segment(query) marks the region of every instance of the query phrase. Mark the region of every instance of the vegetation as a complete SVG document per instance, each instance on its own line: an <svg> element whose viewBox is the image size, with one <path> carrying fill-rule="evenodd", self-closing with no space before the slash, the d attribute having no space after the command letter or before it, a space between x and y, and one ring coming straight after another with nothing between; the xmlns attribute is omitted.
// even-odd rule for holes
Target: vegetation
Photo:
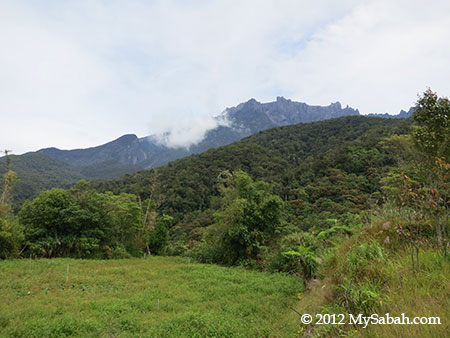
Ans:
<svg viewBox="0 0 450 338"><path fill-rule="evenodd" d="M10 203L10 197L12 189L17 179L16 174L10 170L10 160L8 156L9 150L4 151L6 157L5 164L5 173L3 177L2 192L0 195L0 259L17 257L20 253L20 246L23 240L23 229L22 227L13 213Z"/></svg>
<svg viewBox="0 0 450 338"><path fill-rule="evenodd" d="M158 225L153 229L148 229L143 222L143 211L137 200L136 196L124 193L117 195L110 193L99 193L89 188L89 182L81 181L70 190L56 189L41 192L33 201L25 203L19 214L20 221L25 227L26 253L39 257L56 257L67 256L83 258L91 257L110 258L142 254L148 245L157 251L167 240L167 234L161 231Z"/></svg>
<svg viewBox="0 0 450 338"><path fill-rule="evenodd" d="M35 198L41 191L56 188L68 188L83 179L90 180L101 178L117 177L127 173L136 171L140 168L129 165L122 164L116 161L110 161L98 163L81 167L77 167L55 159L44 153L40 152L28 153L21 155L9 155L11 169L17 174L18 179L11 193L11 204L15 211L19 210L23 203L27 200ZM6 157L0 158L0 176L6 174Z"/></svg>
<svg viewBox="0 0 450 338"><path fill-rule="evenodd" d="M296 314L290 310L302 288L297 278L285 275L264 273L240 269L190 263L187 259L155 257L144 259L134 259L101 261L93 260L52 259L0 261L0 337L149 337L263 337L291 337L299 330Z"/></svg>
<svg viewBox="0 0 450 338"><path fill-rule="evenodd" d="M264 182L254 182L248 174L239 171L233 174L224 171L220 176L222 182L220 187L224 196L221 210L215 214L216 223L209 227L208 231L205 235L205 242L200 247L200 251L196 256L201 261L213 262L231 265L250 263L258 258L274 238L276 233L280 228L283 202L279 197L270 193L270 185Z"/></svg>
<svg viewBox="0 0 450 338"><path fill-rule="evenodd" d="M309 124L276 128L253 136L231 145L173 162L164 167L94 184L82 181L68 190L56 189L41 192L34 200L26 202L16 217L8 203L16 174L6 169L0 207L2 258L22 256L31 257L123 258L156 254L186 256L200 262L242 267L269 272L288 273L299 277L297 286L307 290L296 308L298 313L359 314L385 313L395 310L401 313L448 318L450 309L450 288L449 277L450 267L448 225L450 213L450 101L428 90L418 99L413 120L390 120L360 117L349 117ZM189 314L189 326L182 320L164 327L165 332L188 336L198 331L206 336L240 336L244 332L251 335L276 336L282 331L270 329L259 331L237 322L229 327L206 317L198 322ZM368 337L403 336L439 337L446 331L446 327L384 328L373 326L361 334ZM310 337L360 335L355 327L330 325L302 325L299 332ZM138 334L150 334L139 326ZM106 325L102 322L99 331L104 333ZM146 260L126 261L133 265ZM164 331L151 331L157 336ZM421 301L423 312L417 309ZM264 316L258 309L254 313Z"/></svg>
<svg viewBox="0 0 450 338"><path fill-rule="evenodd" d="M345 117L339 119L275 128L252 136L228 146L210 150L202 154L175 161L163 167L126 176L122 178L94 184L99 191L112 191L117 194L123 192L137 194L142 200L150 198L158 204L160 212L174 217L173 227L169 229L172 244L182 241L189 246L200 239L206 228L216 222L213 215L221 208L222 192L220 188L220 174L225 171L234 172L241 170L247 173L253 180L271 183L271 193L278 195L287 204L285 211L292 215L290 221L303 230L315 227L325 230L336 223L330 219L343 219L373 207L381 201L381 186L379 181L391 167L396 165L395 157L386 151L379 142L389 136L409 133L412 121L361 117Z"/></svg>
<svg viewBox="0 0 450 338"><path fill-rule="evenodd" d="M373 325L363 330L354 327L324 326L303 326L302 331L313 336L415 337L442 337L447 335L448 327L446 320L450 314L450 284L449 280L450 260L447 252L448 244L447 226L450 206L448 184L450 176L448 144L450 113L450 102L445 98L439 100L434 92L428 91L419 98L414 117L418 124L410 135L390 137L383 144L398 159L398 165L390 171L382 181L386 199L385 204L373 211L355 235L341 241L329 251L318 273L323 281L296 307L303 312L313 311L325 313L388 313L399 317L403 312L409 317L439 317L443 325L409 325L405 326L385 325Z"/></svg>

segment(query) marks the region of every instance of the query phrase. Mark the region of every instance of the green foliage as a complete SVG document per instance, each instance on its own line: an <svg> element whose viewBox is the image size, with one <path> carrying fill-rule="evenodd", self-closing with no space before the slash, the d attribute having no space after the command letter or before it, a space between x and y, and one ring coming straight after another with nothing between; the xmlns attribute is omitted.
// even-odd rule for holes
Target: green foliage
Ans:
<svg viewBox="0 0 450 338"><path fill-rule="evenodd" d="M0 204L4 204L8 202L9 202L11 190L12 190L13 186L17 181L17 177L16 173L10 170L8 170L3 176L3 180L2 184L3 190L1 195L0 196Z"/></svg>
<svg viewBox="0 0 450 338"><path fill-rule="evenodd" d="M384 298L383 297L379 286L377 283L370 280L365 280L358 283L354 283L344 280L338 287L337 293L342 305L345 309L351 313L362 313L366 315L369 315L375 312L380 306Z"/></svg>
<svg viewBox="0 0 450 338"><path fill-rule="evenodd" d="M17 257L20 251L19 251L24 239L23 228L19 223L17 219L12 212L9 202L11 192L16 181L17 181L17 177L15 173L9 169L9 157L6 158L6 168L7 170L3 177L2 192L0 195L0 259ZM6 155L9 151L5 151Z"/></svg>
<svg viewBox="0 0 450 338"><path fill-rule="evenodd" d="M326 230L320 231L317 235L317 240L323 242L323 243L329 240L338 235L349 235L353 234L355 230L354 227L345 225L336 225Z"/></svg>
<svg viewBox="0 0 450 338"><path fill-rule="evenodd" d="M215 261L227 264L236 264L243 261L257 259L263 247L267 245L274 236L276 231L280 227L282 212L282 200L277 196L271 194L269 184L262 182L254 182L249 175L241 171L238 171L228 177L223 184L222 189L224 196L224 206L216 215L216 223L212 225L207 237L212 241L210 245L219 248L218 256Z"/></svg>
<svg viewBox="0 0 450 338"><path fill-rule="evenodd" d="M70 194L66 190L60 189L55 189L40 193L38 197L32 202L26 202L20 213L20 220L25 226L25 234L26 238L29 243L31 251L36 254L49 257L69 254L78 241L78 236L80 221L79 219L81 211Z"/></svg>
<svg viewBox="0 0 450 338"><path fill-rule="evenodd" d="M348 274L352 277L357 278L361 275L363 275L362 270L368 266L368 264L376 260L380 261L384 259L384 250L382 246L375 240L371 242L362 244L353 248L348 254L347 252L346 263L343 268L347 270Z"/></svg>
<svg viewBox="0 0 450 338"><path fill-rule="evenodd" d="M317 258L314 252L309 247L305 247L299 246L296 250L292 250L284 252L282 252L283 255L294 260L294 261L298 261L299 265L301 266L302 276L304 280L308 280L312 278L315 274L319 265Z"/></svg>
<svg viewBox="0 0 450 338"><path fill-rule="evenodd" d="M414 139L419 149L435 158L443 157L450 161L450 102L447 97L439 99L437 94L428 89L419 99L416 104L415 111L413 116L418 125L413 134Z"/></svg>
<svg viewBox="0 0 450 338"><path fill-rule="evenodd" d="M0 217L0 259L13 258L18 256L21 245L24 239L23 228L15 217L9 217Z"/></svg>
<svg viewBox="0 0 450 338"><path fill-rule="evenodd" d="M142 214L141 209L138 203L135 195L123 193L118 195L114 195L109 192L100 197L104 198L103 204L107 214L105 221L105 233L106 245L112 247L118 247L123 246L130 254L137 255L143 248L136 247L142 226L141 220Z"/></svg>
<svg viewBox="0 0 450 338"><path fill-rule="evenodd" d="M269 259L269 266L271 271L292 273L301 276L303 276L301 261L297 256L289 254L284 254L287 252L292 252L296 250L300 247L305 247L312 252L316 253L318 243L316 237L312 234L308 232L292 232L282 237L274 250L274 254Z"/></svg>
<svg viewBox="0 0 450 338"><path fill-rule="evenodd" d="M158 220L154 229L150 234L149 241L148 245L151 253L162 254L163 250L167 245L169 236L168 229L173 220L173 217L163 214L160 220Z"/></svg>
<svg viewBox="0 0 450 338"><path fill-rule="evenodd" d="M381 292L381 287L385 281L386 275L383 266L387 260L387 256L382 245L376 240L372 240L360 244L350 248L343 258L338 258L335 262L334 278L336 279L336 283L334 287L334 296L335 302L352 313L362 313L369 314L376 310L377 308L384 299Z"/></svg>
<svg viewBox="0 0 450 338"><path fill-rule="evenodd" d="M61 189L54 189L42 192L33 201L25 203L19 214L21 222L25 227L25 235L28 245L28 251L35 255L45 257L65 256L86 257L112 257L123 256L121 252L125 251L134 255L138 254L140 249L136 245L141 227L141 210L134 195L128 194L114 195L110 193L102 194L90 189L87 182L83 181L69 191Z"/></svg>
<svg viewBox="0 0 450 338"><path fill-rule="evenodd" d="M435 239L445 256L449 240L446 230L450 213L450 101L446 98L439 99L437 95L429 89L420 97L415 107L414 118L417 123L413 133L407 136L387 139L385 143L388 149L395 154L398 159L399 168L391 172L382 180L383 188L388 199L400 208L414 210L409 221L412 226L405 227L399 230L405 239L418 251L420 246L428 243L432 238L429 230L434 226L436 235Z"/></svg>
<svg viewBox="0 0 450 338"><path fill-rule="evenodd" d="M96 183L95 187L101 191L126 192L136 194L143 200L150 198L158 203L158 212L174 216L174 226L169 229L171 239L175 241L184 240L189 246L191 241L199 241L206 228L215 222L212 215L222 208L223 202L220 189L216 186L217 178L222 172L242 170L248 173L253 179L270 183L274 187L272 192L288 203L285 212L291 223L303 230L314 228L325 230L330 226L325 220L349 213L357 214L380 202L380 187L379 180L395 162L394 156L388 153L379 143L383 138L397 134L406 134L409 130L412 120L391 120L362 117L346 117L333 120L275 128L251 136L233 144L175 161L157 169L143 171L118 179ZM236 201L236 213L239 208Z"/></svg>

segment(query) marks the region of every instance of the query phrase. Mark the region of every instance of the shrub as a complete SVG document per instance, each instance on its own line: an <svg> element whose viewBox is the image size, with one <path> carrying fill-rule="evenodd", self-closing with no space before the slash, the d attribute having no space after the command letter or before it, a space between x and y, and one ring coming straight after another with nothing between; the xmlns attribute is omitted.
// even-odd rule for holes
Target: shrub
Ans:
<svg viewBox="0 0 450 338"><path fill-rule="evenodd" d="M24 238L23 232L23 228L16 219L11 217L7 218L0 218L0 259L12 258L18 255L21 246Z"/></svg>
<svg viewBox="0 0 450 338"><path fill-rule="evenodd" d="M304 280L308 280L312 278L315 274L319 265L317 258L314 252L309 248L300 246L295 250L288 251L281 253L285 256L290 260L292 260L292 265L298 264L297 271L301 271L301 274Z"/></svg>
<svg viewBox="0 0 450 338"><path fill-rule="evenodd" d="M352 313L360 313L369 314L374 312L382 302L383 298L379 290L379 286L376 282L367 280L363 282L353 282L346 279L335 288L335 295L339 304L343 306Z"/></svg>

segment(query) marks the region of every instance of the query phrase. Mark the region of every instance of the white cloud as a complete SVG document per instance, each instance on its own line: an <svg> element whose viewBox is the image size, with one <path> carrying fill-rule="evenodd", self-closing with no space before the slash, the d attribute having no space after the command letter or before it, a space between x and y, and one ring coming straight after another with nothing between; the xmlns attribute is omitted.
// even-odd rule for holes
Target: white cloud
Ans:
<svg viewBox="0 0 450 338"><path fill-rule="evenodd" d="M287 62L279 65L278 81L288 88L295 88L297 92L294 98L320 103L338 100L357 107L363 112L385 112L396 113L401 109L406 109L413 105L417 94L423 92L428 85L443 95L448 95L450 88L448 81L450 74L450 46L445 42L450 28L448 17L450 5L447 1L433 1L425 3L417 1L371 1L357 7L342 19L317 31L303 51Z"/></svg>
<svg viewBox="0 0 450 338"><path fill-rule="evenodd" d="M1 116L0 147L12 148L16 153L51 146L66 148L86 147L106 142L126 133L135 133L140 136L171 131L170 145L190 144L200 140L206 129L215 126L211 116L252 97L262 101L269 101L280 95L308 103L325 105L338 100L367 112L381 111L396 112L413 104L416 94L429 86L443 94L449 94L449 52L446 35L450 28L447 18L449 7L445 1L432 1L425 3L417 1L298 1L294 0L204 1L88 1L42 2L17 1L0 3L0 112Z"/></svg>

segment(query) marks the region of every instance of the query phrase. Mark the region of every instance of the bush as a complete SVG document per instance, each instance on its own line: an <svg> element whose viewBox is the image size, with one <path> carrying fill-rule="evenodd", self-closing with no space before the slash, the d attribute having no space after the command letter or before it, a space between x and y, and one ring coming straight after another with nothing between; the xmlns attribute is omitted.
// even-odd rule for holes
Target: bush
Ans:
<svg viewBox="0 0 450 338"><path fill-rule="evenodd" d="M294 232L283 237L280 241L279 247L276 252L270 260L269 266L270 270L290 273L303 276L302 266L299 257L294 254L285 254L288 252L294 252L300 247L308 248L312 252L316 252L317 248L317 243L316 238L313 234L306 232Z"/></svg>
<svg viewBox="0 0 450 338"><path fill-rule="evenodd" d="M157 223L154 230L151 233L149 237L149 243L148 245L151 253L160 254L167 244L168 240L168 231L164 224L162 223Z"/></svg>
<svg viewBox="0 0 450 338"><path fill-rule="evenodd" d="M335 272L336 285L334 289L334 296L337 303L344 307L349 311L355 313L362 312L366 314L373 312L383 299L380 293L381 286L386 280L386 274L383 270L383 265L386 261L386 256L383 247L375 240L358 245L350 249L339 265Z"/></svg>
<svg viewBox="0 0 450 338"><path fill-rule="evenodd" d="M379 286L376 282L367 280L363 282L353 282L346 279L340 284L336 286L335 295L339 303L352 313L360 313L369 314L375 312L382 302L383 298L379 290Z"/></svg>
<svg viewBox="0 0 450 338"><path fill-rule="evenodd" d="M0 218L0 259L4 259L16 257L18 255L24 239L23 228L15 218L10 217L6 218Z"/></svg>
<svg viewBox="0 0 450 338"><path fill-rule="evenodd" d="M295 250L288 251L281 254L290 260L291 260L291 265L296 267L296 270L301 272L302 277L306 280L311 279L315 274L319 265L317 258L314 252L309 248L307 248L300 246Z"/></svg>
<svg viewBox="0 0 450 338"><path fill-rule="evenodd" d="M239 171L232 174L226 172L222 173L223 177L223 184L221 188L224 198L224 204L221 210L215 214L216 222L208 230L205 239L211 247L218 248L217 254L213 256L217 263L232 265L247 264L251 261L255 261L259 259L270 241L271 242L281 227L283 202L280 197L272 194L270 185L265 182L256 182L245 172Z"/></svg>
<svg viewBox="0 0 450 338"><path fill-rule="evenodd" d="M345 264L345 267L349 273L350 276L356 277L359 273L362 268L366 268L370 263L376 260L380 260L384 259L384 248L375 240L368 243L364 243L354 248L348 253Z"/></svg>
<svg viewBox="0 0 450 338"><path fill-rule="evenodd" d="M203 240L196 243L192 249L187 252L187 255L193 258L197 261L201 263L208 263L208 264L220 261L220 257L222 252L220 248L210 245L210 243L204 240Z"/></svg>

